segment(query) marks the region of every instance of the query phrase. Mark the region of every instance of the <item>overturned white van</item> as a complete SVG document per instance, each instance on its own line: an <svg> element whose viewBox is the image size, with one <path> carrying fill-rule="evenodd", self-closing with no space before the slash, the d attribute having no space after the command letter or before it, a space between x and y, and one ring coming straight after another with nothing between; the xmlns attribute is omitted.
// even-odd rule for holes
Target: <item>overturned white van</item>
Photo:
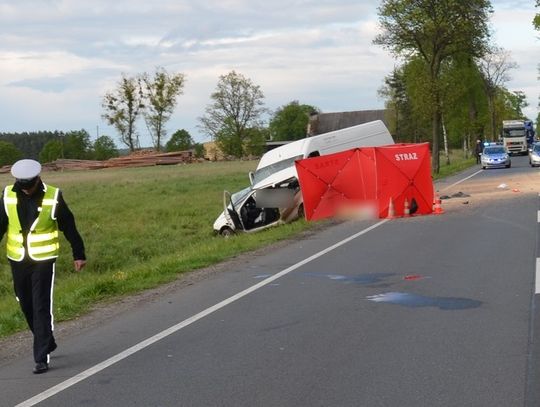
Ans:
<svg viewBox="0 0 540 407"><path fill-rule="evenodd" d="M378 120L354 126L295 141L269 151L262 156L254 173L248 174L252 185L234 194L224 191L224 210L216 220L213 226L215 232L227 236L239 231L250 232L261 230L284 222L288 222L303 216L303 203L296 172L295 161L301 159L329 154L361 147L370 147L394 144L394 140L382 121Z"/></svg>

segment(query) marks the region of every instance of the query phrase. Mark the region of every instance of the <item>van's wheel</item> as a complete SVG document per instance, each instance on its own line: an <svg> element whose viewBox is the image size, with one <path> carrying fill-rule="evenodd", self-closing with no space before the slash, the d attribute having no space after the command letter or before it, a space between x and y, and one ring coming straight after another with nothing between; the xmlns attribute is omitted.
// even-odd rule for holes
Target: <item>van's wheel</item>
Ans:
<svg viewBox="0 0 540 407"><path fill-rule="evenodd" d="M234 232L231 228L227 227L223 227L220 231L220 235L225 238L227 238L231 237L234 233Z"/></svg>

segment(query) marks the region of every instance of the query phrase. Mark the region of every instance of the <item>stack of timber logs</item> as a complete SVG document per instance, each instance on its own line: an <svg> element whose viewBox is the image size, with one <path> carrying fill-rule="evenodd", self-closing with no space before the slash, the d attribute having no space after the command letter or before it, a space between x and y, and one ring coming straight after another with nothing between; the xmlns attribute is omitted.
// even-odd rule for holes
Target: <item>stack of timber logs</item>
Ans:
<svg viewBox="0 0 540 407"><path fill-rule="evenodd" d="M113 167L137 167L159 165L172 165L182 163L190 163L193 159L192 151L185 151L165 153L157 153L150 150L142 150L142 151L122 157L114 158L108 160L104 162L108 168Z"/></svg>
<svg viewBox="0 0 540 407"><path fill-rule="evenodd" d="M153 150L140 150L129 155L110 159L102 161L73 159L59 159L47 164L43 164L42 168L45 170L57 171L66 170L81 170L128 167L137 167L161 165L173 165L183 163L190 163L194 161L193 153L191 150L166 153L159 153ZM4 166L0 168L0 173L8 173L12 166Z"/></svg>

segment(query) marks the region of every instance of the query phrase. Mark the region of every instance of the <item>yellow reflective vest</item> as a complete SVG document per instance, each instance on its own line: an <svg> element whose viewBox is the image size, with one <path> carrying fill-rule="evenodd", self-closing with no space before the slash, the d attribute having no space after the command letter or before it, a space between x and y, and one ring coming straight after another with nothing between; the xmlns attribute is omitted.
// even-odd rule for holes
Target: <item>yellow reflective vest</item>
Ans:
<svg viewBox="0 0 540 407"><path fill-rule="evenodd" d="M6 253L9 259L16 261L23 261L26 251L30 258L36 261L42 261L57 258L59 251L59 236L58 227L55 214L59 189L43 183L45 193L41 205L38 209L38 216L31 226L25 241L20 221L17 210L17 196L16 192L12 190L13 184L5 188L3 197L5 210L9 220L8 224Z"/></svg>

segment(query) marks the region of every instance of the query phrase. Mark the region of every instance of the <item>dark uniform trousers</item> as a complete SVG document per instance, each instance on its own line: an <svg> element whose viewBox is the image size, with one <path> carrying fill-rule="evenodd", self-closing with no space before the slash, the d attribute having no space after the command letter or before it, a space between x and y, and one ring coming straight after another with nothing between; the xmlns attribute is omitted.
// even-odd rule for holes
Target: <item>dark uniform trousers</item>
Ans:
<svg viewBox="0 0 540 407"><path fill-rule="evenodd" d="M52 298L52 289L54 281L55 260L50 260L37 262L26 260L19 262L10 260L13 278L15 293L19 302L23 313L34 338L33 347L34 359L36 363L44 362L49 363L48 355L55 345L53 333Z"/></svg>

